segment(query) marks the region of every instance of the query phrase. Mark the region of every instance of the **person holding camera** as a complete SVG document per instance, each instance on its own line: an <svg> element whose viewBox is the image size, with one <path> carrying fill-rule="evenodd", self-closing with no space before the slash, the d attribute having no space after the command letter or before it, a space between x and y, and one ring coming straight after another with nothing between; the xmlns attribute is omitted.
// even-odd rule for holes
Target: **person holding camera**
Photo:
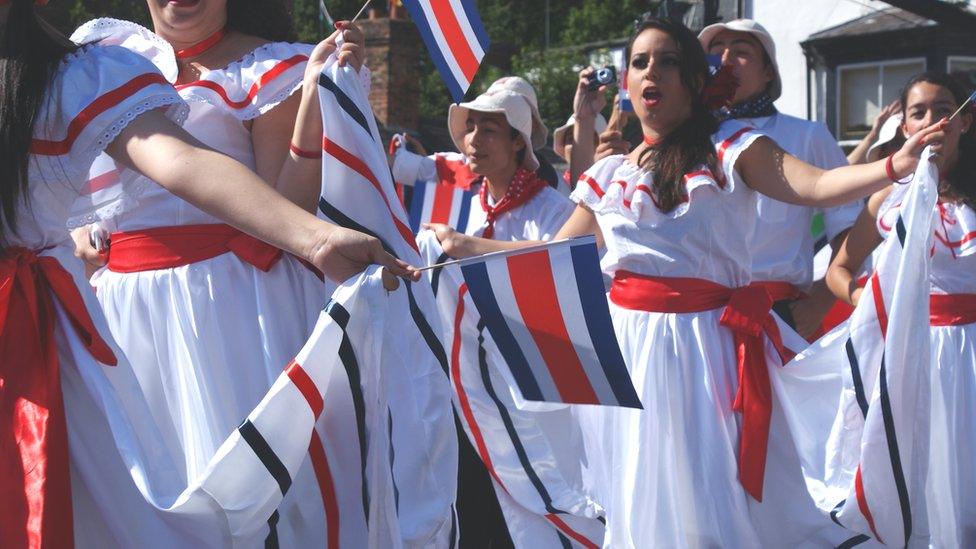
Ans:
<svg viewBox="0 0 976 549"><path fill-rule="evenodd" d="M753 279L765 282L777 301L774 310L802 336L808 338L814 335L835 300L822 280L813 281L813 260L816 242L810 230L814 214L823 213L828 238L834 250L855 221L861 202L826 208L789 204L767 196L760 196L758 203L758 225L752 241ZM825 170L846 165L847 161L837 142L822 123L808 121L780 113L773 104L782 92L782 82L778 70L774 41L764 27L754 20L740 19L708 26L699 33L699 41L707 53L721 57L723 65L730 65L739 83L731 106L723 111L724 117L738 120L768 136L787 152L806 162Z"/></svg>
<svg viewBox="0 0 976 549"><path fill-rule="evenodd" d="M564 125L553 132L553 149L561 157L569 163L569 168L563 178L567 190L571 192L581 174L592 165L595 160L596 146L600 136L607 128L607 122L601 113L606 104L606 89L617 82L616 71L611 65L600 69L589 67L580 72L578 85L574 96L573 113Z"/></svg>

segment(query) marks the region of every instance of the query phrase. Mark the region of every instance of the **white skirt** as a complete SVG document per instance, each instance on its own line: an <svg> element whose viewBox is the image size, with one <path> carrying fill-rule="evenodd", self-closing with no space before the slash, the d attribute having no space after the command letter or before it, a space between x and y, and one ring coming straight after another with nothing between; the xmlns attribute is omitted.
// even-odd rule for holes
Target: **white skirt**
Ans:
<svg viewBox="0 0 976 549"><path fill-rule="evenodd" d="M91 279L111 332L129 360L168 453L182 460L181 477L193 479L202 474L214 453L268 391L275 379L303 346L329 297L324 284L295 258L285 255L267 274L229 253L208 260L176 268L134 273L115 273L103 268ZM285 546L322 545L332 525L326 525L326 507L338 508L344 524L339 533L344 545L363 541L365 523L358 486L343 487L343 481L359 479L358 454L346 456L352 449L331 437L346 430L350 411L337 409L344 399L331 399L317 425L331 476L337 484L331 495L322 476L322 462L306 462L278 510L277 524L266 529ZM348 384L348 380L336 379L333 384Z"/></svg>
<svg viewBox="0 0 976 549"><path fill-rule="evenodd" d="M976 547L976 323L962 326L931 327L931 351L932 355L930 457L926 490L926 500L930 545L934 547Z"/></svg>
<svg viewBox="0 0 976 549"><path fill-rule="evenodd" d="M625 309L609 303L618 341L645 410L593 407L579 410L589 462L584 476L587 486L607 511L607 535L604 547L623 548L664 547L768 547L836 545L849 537L819 512L806 492L798 459L781 413L774 407L767 455L763 503L755 502L738 481L738 456L741 416L731 408L739 380L732 332L718 324L722 309L690 314L652 313ZM787 325L779 323L787 344L797 344ZM775 356L770 344L766 356Z"/></svg>

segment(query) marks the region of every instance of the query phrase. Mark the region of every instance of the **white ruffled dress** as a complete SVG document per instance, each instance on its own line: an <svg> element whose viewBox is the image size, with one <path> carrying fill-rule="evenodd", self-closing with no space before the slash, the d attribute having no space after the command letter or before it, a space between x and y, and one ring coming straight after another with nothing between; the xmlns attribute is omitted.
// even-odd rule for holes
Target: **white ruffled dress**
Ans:
<svg viewBox="0 0 976 549"><path fill-rule="evenodd" d="M199 476L222 443L266 393L286 365L303 346L330 295L320 279L297 259L286 253L267 273L229 252L216 257L180 267L125 273L103 268L91 280L113 336L129 358L168 452L182 457L181 472L187 479ZM268 42L224 68L207 72L197 81L176 86L179 94L190 107L184 128L200 141L254 169L255 161L251 135L246 123L273 109L301 87L310 45ZM343 441L356 439L355 423L348 391L335 391L317 426L325 458L306 462L278 510L278 523L265 525L265 537L287 546L321 545L334 538L349 547L364 544L366 527L361 499L359 450ZM115 166L101 158L92 171L88 186L94 194L101 194L101 207L84 222L99 221L113 232L222 222L142 176L124 188L110 184ZM166 41L136 24L101 18L85 24L74 33L73 40L118 44L151 60L171 83L178 73L174 52ZM326 511L336 508L342 525L327 524ZM332 380L333 386L350 387L342 371ZM117 173L113 178L129 179L131 174Z"/></svg>
<svg viewBox="0 0 976 549"><path fill-rule="evenodd" d="M610 302L610 309L618 341L645 410L588 408L579 411L587 449L588 468L585 475L590 490L607 511L607 536L603 546L617 548L672 547L790 547L814 542L830 524L807 497L797 456L774 400L765 472L764 503L758 503L747 494L737 478L741 415L731 409L738 385L737 357L732 332L719 323L723 308L693 313L662 313L627 309ZM668 213L658 208L651 174L618 154L599 161L583 175L571 198L594 212L607 248L601 267L611 278L620 270L646 276L702 279L735 289L751 283L750 237L755 225L757 194L746 186L735 170L737 158L761 135L736 121L727 121L714 136L722 173L715 174L705 167L685 176L686 200ZM797 351L805 347L803 340L777 319L786 346ZM780 364L779 357L767 341L767 363ZM839 532L823 544L843 542L846 534Z"/></svg>
<svg viewBox="0 0 976 549"><path fill-rule="evenodd" d="M954 326L931 326L931 411L928 476L926 483L926 503L930 545L934 547L970 547L976 544L976 323ZM976 295L976 211L964 204L945 202L937 204L930 273L931 293L937 295ZM890 236L909 185L896 185L881 207L877 223L878 232L885 238Z"/></svg>

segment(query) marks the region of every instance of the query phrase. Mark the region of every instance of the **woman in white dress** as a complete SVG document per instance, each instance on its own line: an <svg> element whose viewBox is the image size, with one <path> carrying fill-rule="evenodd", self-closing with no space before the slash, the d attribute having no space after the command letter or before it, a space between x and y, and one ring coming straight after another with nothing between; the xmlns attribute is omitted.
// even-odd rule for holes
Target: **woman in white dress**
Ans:
<svg viewBox="0 0 976 549"><path fill-rule="evenodd" d="M220 444L262 397L308 336L329 297L329 287L299 259L245 236L146 178L137 198L121 196L125 211L102 211L100 227L110 232L106 266L91 279L113 334L134 366L144 394L171 450L184 456L186 473L190 478L204 470ZM117 43L150 59L190 106L185 129L202 143L240 161L305 210L315 212L320 188L322 131L316 81L328 47L334 48L334 36L313 52L313 45L286 42L292 33L287 12L280 1L263 2L261 8L239 0L204 0L187 4L149 0L148 5L156 33L130 22L108 19L89 21L73 34L74 41ZM366 538L366 518L363 513L360 448L345 441L357 436L352 400L338 396L358 389L334 393L333 406L323 414L311 443L310 458L278 511L278 524L268 524L268 535L290 546L327 542L331 545L363 545ZM352 24L344 29L341 61L362 67L363 34ZM345 372L336 372L335 386L350 387ZM93 172L92 181L105 176Z"/></svg>
<svg viewBox="0 0 976 549"><path fill-rule="evenodd" d="M928 475L925 492L930 545L938 547L964 547L976 544L976 469L973 465L976 458L976 341L976 142L973 129L973 113L967 111L953 119L946 129L947 137L939 153L943 178L939 186L930 274L931 292L931 411ZM864 290L855 280L866 258L891 234L910 185L894 185L873 195L828 270L827 283L838 298L855 306ZM900 131L909 138L941 118L951 115L968 97L968 92L950 76L939 73L922 73L907 84L901 98L902 121Z"/></svg>
<svg viewBox="0 0 976 549"><path fill-rule="evenodd" d="M891 183L884 162L825 171L806 164L783 152L775 143L733 120L717 124L700 96L708 74L704 53L694 35L678 23L653 19L640 22L627 48L627 86L644 133L644 143L627 155L612 155L599 161L583 175L572 197L579 205L556 239L594 233L606 252L601 266L614 281L609 296L616 334L645 410L603 409L581 411L590 469L587 474L595 499L607 509L606 547L716 547L793 546L815 537L829 523L810 506L762 502L763 494L778 489L778 479L795 473L776 465L780 446L768 443L773 408L766 361L778 364L805 346L802 339L768 313L773 302L764 288L751 287L749 237L755 222L756 191L788 203L829 206L866 196ZM438 236L448 255L466 256L527 245L479 240L443 228ZM918 133L893 157L888 169L900 176L913 172L923 144L942 138L940 125Z"/></svg>
<svg viewBox="0 0 976 549"><path fill-rule="evenodd" d="M376 261L403 275L405 266L385 253L377 240L324 223L274 192L246 166L203 146L174 123L187 116L184 102L152 64L122 48L93 44L77 46L55 32L36 14L30 0L0 1L0 118L2 125L0 180L0 342L0 460L2 488L0 547L48 546L69 547L75 542L88 546L177 544L194 536L192 530L175 531L180 518L157 511L145 490L162 476L172 479L165 454L145 452L154 446L154 427L148 415L129 416L127 411L140 410L141 395L112 393L113 384L134 385L131 367L112 337L66 230L68 222L81 220L100 209L99 196L85 184L92 160L103 151L128 169L118 183L134 193L132 175L142 174L211 214L312 263L333 280L343 280ZM108 438L124 422L134 426L134 438L123 440ZM123 456L144 458L137 467Z"/></svg>

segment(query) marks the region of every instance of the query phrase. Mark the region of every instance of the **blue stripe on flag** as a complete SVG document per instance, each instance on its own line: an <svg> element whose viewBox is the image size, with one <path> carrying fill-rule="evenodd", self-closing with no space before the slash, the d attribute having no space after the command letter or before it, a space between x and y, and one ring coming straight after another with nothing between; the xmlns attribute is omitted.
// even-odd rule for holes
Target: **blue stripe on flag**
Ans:
<svg viewBox="0 0 976 549"><path fill-rule="evenodd" d="M339 106L348 115L360 126L364 129L371 139L374 139L366 117L356 105L354 101L330 78L325 73L321 73L319 79L319 84L334 95Z"/></svg>
<svg viewBox="0 0 976 549"><path fill-rule="evenodd" d="M467 228L470 212L470 207L473 195L473 191L463 191L460 198L461 202L456 226L455 228L458 232L465 233Z"/></svg>
<svg viewBox="0 0 976 549"><path fill-rule="evenodd" d="M539 401L545 400L541 390L524 355L506 321L495 298L485 263L478 262L461 266L462 273L473 301L486 324L495 342L509 366L524 398Z"/></svg>
<svg viewBox="0 0 976 549"><path fill-rule="evenodd" d="M483 25L476 7L474 0L461 0L465 15L471 27L474 32L481 47L487 56L490 44L488 35Z"/></svg>
<svg viewBox="0 0 976 549"><path fill-rule="evenodd" d="M409 208L409 224L413 233L419 233L423 217L424 201L428 186L428 182L418 180L414 185Z"/></svg>
<svg viewBox="0 0 976 549"><path fill-rule="evenodd" d="M578 291L586 325L596 355L600 360L603 371L620 406L642 408L641 403L635 391L615 336L607 302L603 292L604 284L599 267L599 257L595 244L591 243L570 246Z"/></svg>
<svg viewBox="0 0 976 549"><path fill-rule="evenodd" d="M463 99L465 91L456 79L447 62L444 54L441 50L427 21L425 13L417 0L403 0L403 4L417 27L424 41L430 56L446 84L454 102L458 103Z"/></svg>

